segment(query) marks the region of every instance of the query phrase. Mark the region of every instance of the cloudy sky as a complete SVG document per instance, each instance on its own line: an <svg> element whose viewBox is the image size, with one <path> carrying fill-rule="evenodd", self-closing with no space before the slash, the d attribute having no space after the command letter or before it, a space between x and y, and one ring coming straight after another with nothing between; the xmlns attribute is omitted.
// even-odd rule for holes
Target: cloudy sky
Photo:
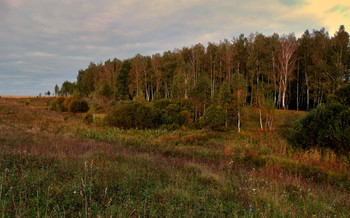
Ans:
<svg viewBox="0 0 350 218"><path fill-rule="evenodd" d="M56 84L62 84L64 80L75 81L79 69L85 69L90 62L99 62L116 57L122 59L131 57L138 53L146 55L191 45L198 43L217 42L224 39L229 39L242 33L246 35L257 31L269 36L275 32L281 34L294 32L298 37L307 29L311 30L325 27L332 37L340 25L344 25L347 31L350 25L350 1L346 0L209 0L63 0L56 1L46 0L0 0L0 95L37 95L53 89Z"/></svg>

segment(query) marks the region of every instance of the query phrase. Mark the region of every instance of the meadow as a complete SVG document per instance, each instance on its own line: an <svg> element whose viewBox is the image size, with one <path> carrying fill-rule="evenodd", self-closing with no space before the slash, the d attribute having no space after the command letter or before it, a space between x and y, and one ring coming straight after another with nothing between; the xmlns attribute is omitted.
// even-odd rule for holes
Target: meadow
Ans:
<svg viewBox="0 0 350 218"><path fill-rule="evenodd" d="M0 103L0 217L7 217L141 217L286 217L348 217L350 213L350 171L349 154L341 154L325 149L304 150L290 146L287 139L295 121L306 115L306 112L277 110L274 127L271 131L259 131L258 116L254 108L248 108L243 119L242 134L236 131L216 132L201 130L182 129L171 131L165 129L147 130L125 130L104 126L98 115L92 125L84 124L80 115L46 110L48 99L31 99L28 104L26 99L9 99L1 98Z"/></svg>

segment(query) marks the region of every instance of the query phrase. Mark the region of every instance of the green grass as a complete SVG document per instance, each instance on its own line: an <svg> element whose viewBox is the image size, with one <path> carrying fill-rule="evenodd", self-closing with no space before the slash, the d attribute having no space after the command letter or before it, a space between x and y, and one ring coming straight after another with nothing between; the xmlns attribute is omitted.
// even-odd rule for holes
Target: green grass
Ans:
<svg viewBox="0 0 350 218"><path fill-rule="evenodd" d="M192 217L273 217L287 216L294 217L328 216L348 217L350 205L349 154L336 154L332 151L315 149L308 151L292 148L287 142L288 133L296 120L303 116L305 112L287 111L277 111L274 131L260 131L257 117L253 109L249 109L242 127L243 131L241 135L234 130L222 133L218 133L201 130L122 130L114 128L83 124L80 116L49 111L42 109L46 102L38 100L33 106L16 101L0 100L0 217L28 216L47 217L66 216L70 217L151 216Z"/></svg>

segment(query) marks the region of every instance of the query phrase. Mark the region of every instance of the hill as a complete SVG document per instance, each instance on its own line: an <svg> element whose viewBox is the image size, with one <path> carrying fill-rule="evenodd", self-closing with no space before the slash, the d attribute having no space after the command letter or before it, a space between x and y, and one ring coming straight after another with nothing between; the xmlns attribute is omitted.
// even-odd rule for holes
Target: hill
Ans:
<svg viewBox="0 0 350 218"><path fill-rule="evenodd" d="M295 121L306 114L302 112L277 110L275 129L271 131L259 131L258 119L254 108L250 108L246 115L242 134L235 131L221 132L211 132L203 130L122 130L101 125L85 125L79 115L44 110L47 99L38 99L26 105L23 100L9 99L0 99L0 213L4 216L109 216L194 216L198 217L241 216L271 217L280 216L296 216L300 217L321 216L349 216L350 200L349 159L348 155L339 155L327 150L312 150L306 151L290 147L287 142L288 134Z"/></svg>

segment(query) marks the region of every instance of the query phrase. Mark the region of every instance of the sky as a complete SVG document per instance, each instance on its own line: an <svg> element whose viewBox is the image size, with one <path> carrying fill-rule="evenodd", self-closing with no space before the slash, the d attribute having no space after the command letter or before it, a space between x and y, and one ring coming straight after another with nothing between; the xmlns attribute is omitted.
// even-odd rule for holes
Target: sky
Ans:
<svg viewBox="0 0 350 218"><path fill-rule="evenodd" d="M340 25L344 25L347 32L350 25L350 1L346 0L209 0L61 0L0 0L0 95L32 95L36 96L47 91L53 92L55 84L61 85L65 81L75 81L79 70L87 68L90 62L98 63L115 58L122 59L131 58L136 54L149 55L201 43L205 45L209 42L218 42L225 39L231 39L242 34L248 35L257 32L270 35L276 32L281 35L294 32L299 37L307 29L311 30L325 27L332 37Z"/></svg>

